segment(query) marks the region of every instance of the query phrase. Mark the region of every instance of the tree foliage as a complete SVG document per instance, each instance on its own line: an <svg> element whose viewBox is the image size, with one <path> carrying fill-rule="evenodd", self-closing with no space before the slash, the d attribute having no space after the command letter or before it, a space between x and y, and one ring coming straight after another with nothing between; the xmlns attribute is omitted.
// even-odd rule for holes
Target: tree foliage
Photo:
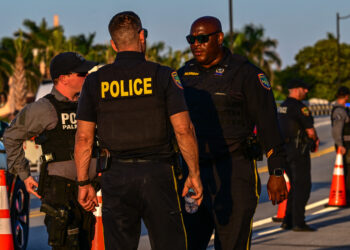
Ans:
<svg viewBox="0 0 350 250"><path fill-rule="evenodd" d="M300 78L312 85L313 87L310 92L310 97L324 98L330 100L334 99L335 94L339 86L343 85L350 87L350 45L344 43L340 44L340 54L339 67L338 69L337 50L337 41L330 33L327 38L318 41L312 46L305 47L299 51L295 57L296 63L280 72L277 75L276 83L285 86L288 81L294 78Z"/></svg>
<svg viewBox="0 0 350 250"><path fill-rule="evenodd" d="M263 70L269 78L273 86L274 80L274 68L280 69L281 64L281 60L278 54L275 50L278 44L277 40L265 37L265 29L261 26L256 26L253 24L248 25L244 26L242 30L235 33L233 37L233 43L231 42L231 38L228 33L224 39L224 45L232 49L234 53L242 55L246 57L253 63Z"/></svg>

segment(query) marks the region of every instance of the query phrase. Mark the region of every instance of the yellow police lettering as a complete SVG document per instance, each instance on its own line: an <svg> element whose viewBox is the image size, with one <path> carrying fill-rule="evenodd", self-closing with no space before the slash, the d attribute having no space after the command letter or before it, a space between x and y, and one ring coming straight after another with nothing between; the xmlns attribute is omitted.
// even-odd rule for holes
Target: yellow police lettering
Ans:
<svg viewBox="0 0 350 250"><path fill-rule="evenodd" d="M109 82L101 82L101 94L102 98L105 98L105 94L109 89Z"/></svg>
<svg viewBox="0 0 350 250"><path fill-rule="evenodd" d="M125 80L120 80L119 82L115 80L111 82L106 82L108 81L101 82L101 98L105 99L109 96L113 98L122 98L134 96L152 95L153 93L152 77L147 77L145 78L140 78Z"/></svg>
<svg viewBox="0 0 350 250"><path fill-rule="evenodd" d="M142 87L140 87L139 90L137 85L139 84L142 84L142 80L138 78L134 80L134 91L136 95L141 95L143 91Z"/></svg>
<svg viewBox="0 0 350 250"><path fill-rule="evenodd" d="M118 97L120 90L119 85L117 81L112 81L110 85L111 85L110 88L110 92L111 96L115 98Z"/></svg>
<svg viewBox="0 0 350 250"><path fill-rule="evenodd" d="M129 96L129 93L124 91L124 80L121 80L120 82L121 92L121 96L125 97L123 96Z"/></svg>
<svg viewBox="0 0 350 250"><path fill-rule="evenodd" d="M150 78L144 78L144 92L147 96L147 94L152 94L152 88L151 90L152 85L151 83L152 79Z"/></svg>
<svg viewBox="0 0 350 250"><path fill-rule="evenodd" d="M133 96L133 90L132 85L132 81L130 78L129 83L129 90L130 96Z"/></svg>

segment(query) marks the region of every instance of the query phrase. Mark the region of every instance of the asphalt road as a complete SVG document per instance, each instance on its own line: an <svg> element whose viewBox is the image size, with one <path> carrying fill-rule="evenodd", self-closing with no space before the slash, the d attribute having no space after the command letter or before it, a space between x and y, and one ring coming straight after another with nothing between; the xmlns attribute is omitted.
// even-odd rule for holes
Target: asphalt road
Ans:
<svg viewBox="0 0 350 250"><path fill-rule="evenodd" d="M278 223L272 222L271 217L276 215L277 210L277 206L273 206L268 199L266 188L268 177L266 165L266 160L258 163L259 170L262 186L262 192L260 198L259 205L256 211L254 218L252 238L252 250L270 250L284 249L288 250L297 249L350 249L350 209L346 208L327 208L324 206L328 201L329 191L331 183L335 157L333 146L333 141L331 137L329 117L321 117L315 119L316 128L321 141L319 152L312 155L312 189L311 194L306 211L306 217L307 223L318 229L316 232L297 232L281 230ZM31 199L30 226L28 250L50 249L47 245L47 236L46 229L43 223L44 216L39 211L41 201L33 197ZM139 250L145 250L150 249L146 228L142 225L142 234L139 246ZM208 249L213 249L212 242Z"/></svg>

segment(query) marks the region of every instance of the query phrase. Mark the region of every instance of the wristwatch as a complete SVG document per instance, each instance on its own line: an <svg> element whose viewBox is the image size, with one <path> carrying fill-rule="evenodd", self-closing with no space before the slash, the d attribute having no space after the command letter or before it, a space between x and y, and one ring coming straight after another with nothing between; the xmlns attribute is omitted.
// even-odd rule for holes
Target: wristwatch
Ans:
<svg viewBox="0 0 350 250"><path fill-rule="evenodd" d="M273 171L273 175L277 177L279 177L283 176L284 172L284 170L280 168L275 168Z"/></svg>
<svg viewBox="0 0 350 250"><path fill-rule="evenodd" d="M88 178L87 180L81 181L77 181L77 185L80 186L84 186L92 183L91 182Z"/></svg>

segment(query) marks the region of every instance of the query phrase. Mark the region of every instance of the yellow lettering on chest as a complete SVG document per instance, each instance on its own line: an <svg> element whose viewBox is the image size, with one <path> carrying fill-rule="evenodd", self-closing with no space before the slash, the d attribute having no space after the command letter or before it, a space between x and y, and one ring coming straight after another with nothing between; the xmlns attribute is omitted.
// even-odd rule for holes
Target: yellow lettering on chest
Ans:
<svg viewBox="0 0 350 250"><path fill-rule="evenodd" d="M105 81L101 82L101 98L104 99L109 97L116 98L122 98L134 96L139 96L152 95L153 93L153 84L151 76L146 78L139 78L126 80L126 81L122 80L116 81L116 80L109 82Z"/></svg>

